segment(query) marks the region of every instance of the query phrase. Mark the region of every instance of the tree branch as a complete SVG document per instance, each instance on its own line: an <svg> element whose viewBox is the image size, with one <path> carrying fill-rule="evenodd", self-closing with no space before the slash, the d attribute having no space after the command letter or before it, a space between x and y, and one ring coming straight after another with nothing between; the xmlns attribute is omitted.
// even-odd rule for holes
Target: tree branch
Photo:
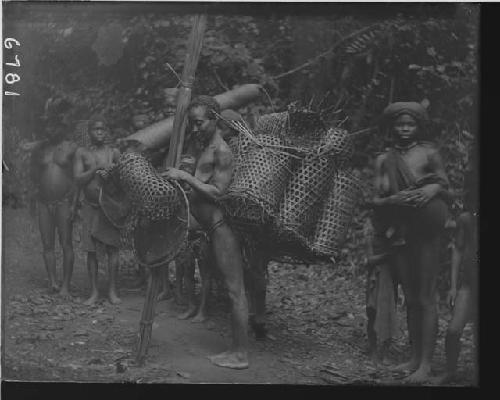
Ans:
<svg viewBox="0 0 500 400"><path fill-rule="evenodd" d="M373 24L358 30L344 37L339 40L328 50L318 55L312 59L305 63L293 69L275 76L271 78L277 80L297 72L310 66L318 62L318 61L334 52L339 45L348 40L371 29L378 24Z"/></svg>

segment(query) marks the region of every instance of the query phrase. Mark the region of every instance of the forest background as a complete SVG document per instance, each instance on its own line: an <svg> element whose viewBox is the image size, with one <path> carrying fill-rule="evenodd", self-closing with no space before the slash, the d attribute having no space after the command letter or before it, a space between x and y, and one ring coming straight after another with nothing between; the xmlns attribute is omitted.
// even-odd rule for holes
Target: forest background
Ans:
<svg viewBox="0 0 500 400"><path fill-rule="evenodd" d="M16 70L12 67L8 70L21 78L4 89L19 92L21 96L4 96L2 137L3 143L3 206L16 208L28 206L31 189L28 174L28 155L20 151L20 142L37 139L43 133L39 121L48 97L63 97L71 103L66 113L66 121L70 130L97 111L108 118L115 138L133 133L132 116L146 114L152 123L175 113L171 95L179 84L193 13L208 12L209 18L193 92L197 94L218 94L244 83L261 83L269 94L239 110L252 126L261 114L283 111L292 102L320 111L329 124L340 125L352 132L359 132L353 163L365 181L364 198L371 196L372 160L387 145L387 133L378 129L378 120L384 107L392 101L422 101L428 104L432 136L440 147L453 191L458 194L452 208L454 214L460 211L463 176L478 137L478 44L480 6L476 4L300 4L182 4L17 3L4 4L4 37L15 37L21 44L4 50L4 62L12 62L16 54L22 65ZM360 204L340 260L354 273L364 256L368 210Z"/></svg>

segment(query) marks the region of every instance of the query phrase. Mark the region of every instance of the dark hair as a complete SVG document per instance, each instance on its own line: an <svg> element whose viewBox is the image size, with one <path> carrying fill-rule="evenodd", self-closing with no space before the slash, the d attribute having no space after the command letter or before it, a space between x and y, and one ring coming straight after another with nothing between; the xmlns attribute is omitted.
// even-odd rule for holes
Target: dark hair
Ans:
<svg viewBox="0 0 500 400"><path fill-rule="evenodd" d="M105 117L99 114L96 114L91 117L89 121L89 127L92 127L95 123L99 122L103 123L107 128L108 126L107 122L105 118Z"/></svg>
<svg viewBox="0 0 500 400"><path fill-rule="evenodd" d="M417 134L417 138L421 140L429 139L430 137L429 117L425 108L419 103L411 101L412 102L397 102L389 104L384 110L379 120L379 127L386 135L390 139L392 136L392 131L394 123L400 115L408 115L412 117L417 124L418 129Z"/></svg>
<svg viewBox="0 0 500 400"><path fill-rule="evenodd" d="M221 108L218 102L211 96L201 95L194 98L189 105L188 110L192 109L200 106L205 107L208 113L208 117L211 119L215 119L217 118L216 114L220 114Z"/></svg>

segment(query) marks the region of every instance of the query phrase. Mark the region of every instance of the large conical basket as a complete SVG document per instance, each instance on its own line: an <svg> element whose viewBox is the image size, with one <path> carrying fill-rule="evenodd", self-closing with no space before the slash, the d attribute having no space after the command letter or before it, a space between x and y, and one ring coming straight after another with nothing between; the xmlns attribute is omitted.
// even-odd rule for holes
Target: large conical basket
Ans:
<svg viewBox="0 0 500 400"><path fill-rule="evenodd" d="M297 240L303 244L306 244L314 233L314 229L320 213L322 204L334 179L335 165L333 158L326 156L309 155L303 159L299 168L295 171L293 176L289 181L280 206L277 222L278 231L281 237L286 241L293 239Z"/></svg>
<svg viewBox="0 0 500 400"><path fill-rule="evenodd" d="M129 243L139 264L150 267L154 267L166 264L174 258L186 245L188 231L189 211L188 200L181 186L175 181L171 181L161 177L148 160L138 153L128 153L122 155L118 164L119 179L133 206L134 211L130 216L129 222L125 230L126 242Z"/></svg>
<svg viewBox="0 0 500 400"><path fill-rule="evenodd" d="M292 163L290 155L281 149L285 142L278 137L266 135L256 135L244 152L239 152L237 159L237 165L230 185L221 203L233 221L237 221L241 223L255 225L267 224L277 216L280 202L291 172Z"/></svg>
<svg viewBox="0 0 500 400"><path fill-rule="evenodd" d="M335 174L334 182L322 207L320 216L316 225L315 231L309 247L316 253L322 255L337 255L341 248L346 237L347 230L352 220L355 207L361 196L361 182L350 170L342 169Z"/></svg>

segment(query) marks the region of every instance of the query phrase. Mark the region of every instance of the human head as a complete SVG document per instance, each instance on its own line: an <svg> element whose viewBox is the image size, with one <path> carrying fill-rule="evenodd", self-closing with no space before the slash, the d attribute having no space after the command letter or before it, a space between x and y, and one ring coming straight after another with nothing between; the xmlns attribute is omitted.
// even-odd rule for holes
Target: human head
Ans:
<svg viewBox="0 0 500 400"><path fill-rule="evenodd" d="M217 114L220 114L220 106L214 98L210 96L205 96L201 95L193 99L188 108L188 113L190 132L193 140L204 146L206 146L216 131L217 127Z"/></svg>
<svg viewBox="0 0 500 400"><path fill-rule="evenodd" d="M419 103L415 102L395 102L386 107L383 113L381 126L385 130L389 130L391 134L396 140L405 141L413 140L422 138L425 135L426 125L429 119L426 109Z"/></svg>
<svg viewBox="0 0 500 400"><path fill-rule="evenodd" d="M137 114L132 117L132 119L133 125L136 130L139 130L144 128L150 125L150 120L148 115L146 114Z"/></svg>
<svg viewBox="0 0 500 400"><path fill-rule="evenodd" d="M67 126L60 117L56 116L51 116L47 117L43 117L42 119L44 135L51 142L56 142L63 139L65 137L67 130Z"/></svg>
<svg viewBox="0 0 500 400"><path fill-rule="evenodd" d="M104 143L107 137L108 132L108 128L107 123L104 117L100 115L95 115L90 119L89 124L89 135L91 140L93 144L100 144Z"/></svg>

